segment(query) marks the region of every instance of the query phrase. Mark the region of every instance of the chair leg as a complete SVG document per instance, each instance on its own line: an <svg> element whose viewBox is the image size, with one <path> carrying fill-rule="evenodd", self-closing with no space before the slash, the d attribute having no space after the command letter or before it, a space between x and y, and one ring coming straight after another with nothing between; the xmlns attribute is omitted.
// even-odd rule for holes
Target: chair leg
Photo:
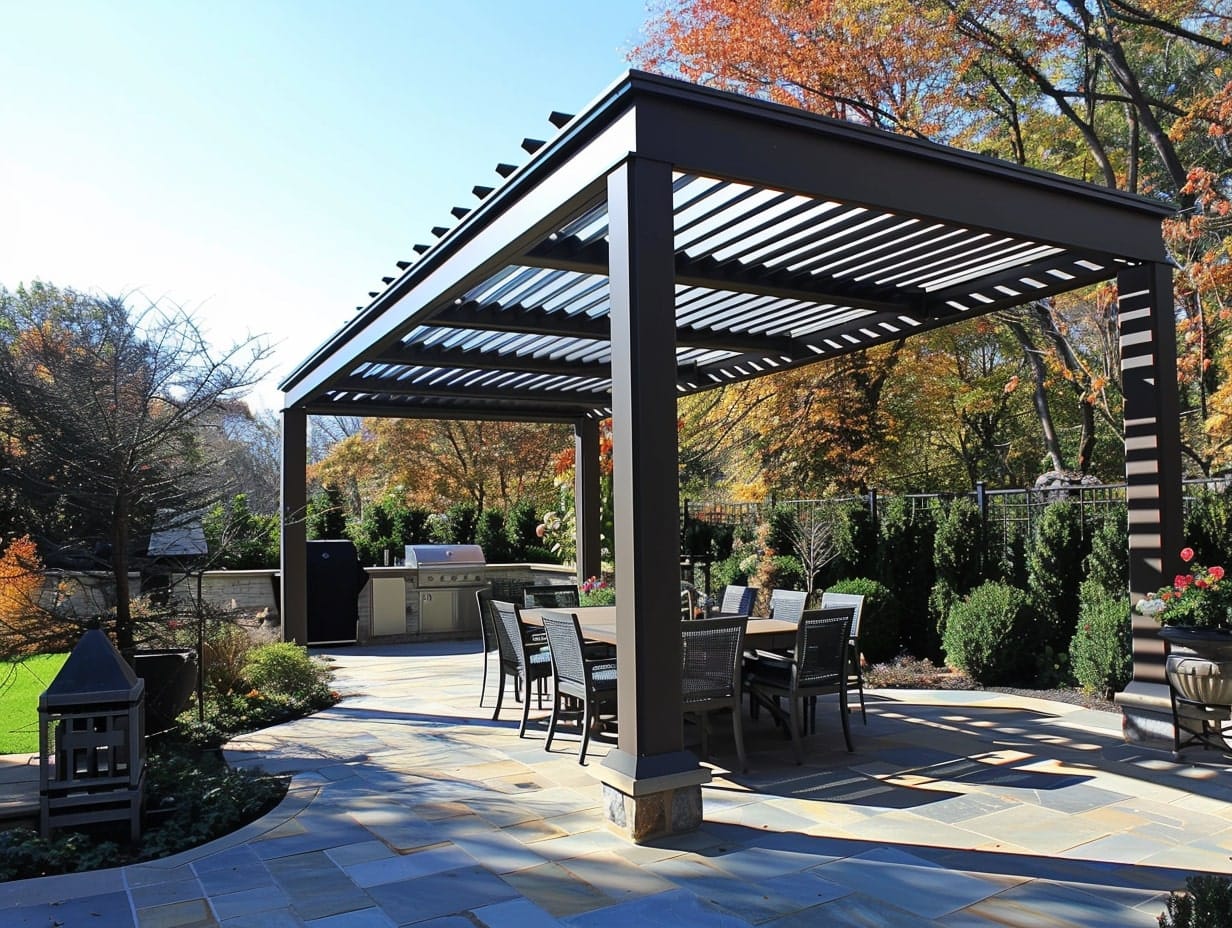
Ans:
<svg viewBox="0 0 1232 928"><path fill-rule="evenodd" d="M552 742L554 737L559 716L560 707L563 696L558 692L554 693L553 702L547 737L545 745L545 751L550 751Z"/></svg>
<svg viewBox="0 0 1232 928"><path fill-rule="evenodd" d="M850 712L847 705L847 692L844 687L840 694L840 714L845 742L849 753L854 751L850 730Z"/></svg>
<svg viewBox="0 0 1232 928"><path fill-rule="evenodd" d="M519 738L524 737L524 735L528 720L530 704L529 680L527 684L523 706L522 718L519 730Z"/></svg>
<svg viewBox="0 0 1232 928"><path fill-rule="evenodd" d="M481 685L481 693L479 703L481 708L483 705L486 691L489 667L489 660L490 652L484 650L483 655L483 673Z"/></svg>
<svg viewBox="0 0 1232 928"><path fill-rule="evenodd" d="M700 742L702 758L707 760L710 756L709 745L709 713L704 711L697 712L697 719L700 731Z"/></svg>
<svg viewBox="0 0 1232 928"><path fill-rule="evenodd" d="M493 721L498 721L506 684L506 674L503 663L499 667L498 690L496 704L493 717Z"/></svg>
<svg viewBox="0 0 1232 928"><path fill-rule="evenodd" d="M802 764L803 758L800 729L800 711L803 707L801 698L791 695L789 699L789 712L788 725L795 755L797 764Z"/></svg>
<svg viewBox="0 0 1232 928"><path fill-rule="evenodd" d="M747 771L748 767L743 736L743 725L741 715L741 702L738 700L732 709L733 725L733 733L741 772Z"/></svg>
<svg viewBox="0 0 1232 928"><path fill-rule="evenodd" d="M591 730L591 726L592 700L588 698L583 698L583 703L581 716L582 736L579 758L579 764L584 764L586 754L589 742Z"/></svg>
<svg viewBox="0 0 1232 928"><path fill-rule="evenodd" d="M856 669L856 681L863 724L867 725L867 718L864 693L863 689L862 670L857 662Z"/></svg>

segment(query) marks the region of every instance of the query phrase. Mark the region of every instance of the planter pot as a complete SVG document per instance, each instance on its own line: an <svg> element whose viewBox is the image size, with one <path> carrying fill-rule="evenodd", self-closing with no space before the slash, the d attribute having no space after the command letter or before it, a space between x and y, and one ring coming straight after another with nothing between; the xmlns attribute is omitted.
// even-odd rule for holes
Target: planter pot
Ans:
<svg viewBox="0 0 1232 928"><path fill-rule="evenodd" d="M1168 642L1173 652L1191 653L1213 660L1232 660L1232 631L1225 629L1206 628L1180 625L1162 627L1158 633L1160 638Z"/></svg>
<svg viewBox="0 0 1232 928"><path fill-rule="evenodd" d="M132 656L133 668L137 675L145 680L145 725L147 734L156 734L171 728L177 715L186 707L196 687L197 675L197 657L195 649L151 649L137 651Z"/></svg>

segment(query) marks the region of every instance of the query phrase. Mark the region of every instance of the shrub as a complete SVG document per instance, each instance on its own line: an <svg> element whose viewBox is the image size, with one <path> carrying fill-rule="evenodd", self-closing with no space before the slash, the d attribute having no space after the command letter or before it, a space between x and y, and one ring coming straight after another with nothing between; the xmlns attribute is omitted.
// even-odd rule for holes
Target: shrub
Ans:
<svg viewBox="0 0 1232 928"><path fill-rule="evenodd" d="M280 520L278 514L262 515L251 512L246 494L238 494L225 504L218 504L208 511L201 521L211 559L211 566L223 569L265 569L279 566L279 544Z"/></svg>
<svg viewBox="0 0 1232 928"><path fill-rule="evenodd" d="M1030 625L1032 617L1028 596L1024 591L1000 582L989 582L978 587L952 605L947 618L943 640L943 647L949 663L965 672L980 684L992 684L1022 681L1033 669L1035 652Z"/></svg>
<svg viewBox="0 0 1232 928"><path fill-rule="evenodd" d="M1120 504L1107 509L1099 519L1091 535L1091 546L1085 562L1087 579L1096 582L1108 596L1123 597L1128 589L1128 535L1127 508Z"/></svg>
<svg viewBox="0 0 1232 928"><path fill-rule="evenodd" d="M164 857L234 831L274 807L286 793L287 777L272 777L258 771L231 770L219 759L156 753L149 758L146 781L146 799L151 821L138 843L124 846L81 832L64 832L46 840L30 829L16 828L0 832L0 881L83 871Z"/></svg>
<svg viewBox="0 0 1232 928"><path fill-rule="evenodd" d="M305 647L289 642L276 642L252 649L244 666L243 674L248 683L255 689L268 694L302 697L328 689L329 670L326 666L310 657Z"/></svg>
<svg viewBox="0 0 1232 928"><path fill-rule="evenodd" d="M346 537L346 509L342 491L332 484L324 486L313 494L308 500L306 516L307 539L316 540L342 539Z"/></svg>
<svg viewBox="0 0 1232 928"><path fill-rule="evenodd" d="M218 693L227 693L246 688L245 668L248 657L253 648L253 641L246 629L232 624L225 624L209 631L203 642L205 684Z"/></svg>
<svg viewBox="0 0 1232 928"><path fill-rule="evenodd" d="M877 548L877 532L870 511L862 501L854 501L843 504L835 510L832 525L833 539L836 555L824 573L825 587L838 580L861 575L875 559Z"/></svg>
<svg viewBox="0 0 1232 928"><path fill-rule="evenodd" d="M900 652L899 621L901 609L897 599L888 587L874 580L863 578L842 580L831 586L826 592L864 595L859 636L860 651L869 662L888 661Z"/></svg>
<svg viewBox="0 0 1232 928"><path fill-rule="evenodd" d="M1046 507L1036 525L1027 555L1028 587L1040 619L1039 630L1039 644L1058 650L1064 649L1072 638L1077 624L1079 586L1083 580L1082 568L1088 549L1084 531L1082 506L1056 501Z"/></svg>
<svg viewBox="0 0 1232 928"><path fill-rule="evenodd" d="M444 537L437 539L443 543L454 544L474 544L475 540L479 514L475 505L468 502L458 502L448 507L444 513L445 517L443 526L445 533Z"/></svg>
<svg viewBox="0 0 1232 928"><path fill-rule="evenodd" d="M506 513L505 520L506 535L509 540L511 549L510 561L542 561L542 558L531 558L528 552L533 549L548 550L537 534L537 529L540 519L532 502L525 500L521 500L512 504Z"/></svg>
<svg viewBox="0 0 1232 928"><path fill-rule="evenodd" d="M970 499L963 497L952 500L941 508L937 516L933 547L934 566L937 582L942 583L956 595L964 595L984 582L984 525L979 510Z"/></svg>
<svg viewBox="0 0 1232 928"><path fill-rule="evenodd" d="M699 520L690 518L686 520L681 533L681 551L682 555L694 557L709 557L712 552L714 534L710 524Z"/></svg>
<svg viewBox="0 0 1232 928"><path fill-rule="evenodd" d="M726 558L713 564L710 575L712 588L720 595L722 590L729 585L748 585L749 572L744 565L745 558L743 554L733 553Z"/></svg>
<svg viewBox="0 0 1232 928"><path fill-rule="evenodd" d="M1207 490L1199 490L1194 493L1185 515L1183 536L1188 546L1194 550L1196 562L1206 564L1223 564L1232 546L1232 498L1225 493L1219 493Z"/></svg>
<svg viewBox="0 0 1232 928"><path fill-rule="evenodd" d="M1232 878L1223 875L1199 874L1186 879L1186 893L1171 892L1165 910L1158 918L1160 928L1232 928Z"/></svg>
<svg viewBox="0 0 1232 928"><path fill-rule="evenodd" d="M803 567L799 559L795 556L777 555L766 560L763 564L761 575L762 586L767 589L804 589Z"/></svg>
<svg viewBox="0 0 1232 928"><path fill-rule="evenodd" d="M505 513L499 510L487 509L481 513L476 530L475 541L483 550L485 558L488 562L501 563L508 563L512 561L512 547L508 538Z"/></svg>
<svg viewBox="0 0 1232 928"><path fill-rule="evenodd" d="M1096 579L1087 579L1081 586L1078 625L1069 647L1070 665L1075 679L1085 691L1109 698L1127 684L1132 674L1132 639L1129 601L1125 595L1110 595Z"/></svg>
<svg viewBox="0 0 1232 928"><path fill-rule="evenodd" d="M933 511L929 508L913 507L910 500L898 497L890 500L882 507L878 525L878 540L875 578L891 590L899 605L899 635L903 647L914 656L940 658L940 652L936 621L930 621L928 602L931 589L935 581L935 569L933 563L933 541L936 529Z"/></svg>

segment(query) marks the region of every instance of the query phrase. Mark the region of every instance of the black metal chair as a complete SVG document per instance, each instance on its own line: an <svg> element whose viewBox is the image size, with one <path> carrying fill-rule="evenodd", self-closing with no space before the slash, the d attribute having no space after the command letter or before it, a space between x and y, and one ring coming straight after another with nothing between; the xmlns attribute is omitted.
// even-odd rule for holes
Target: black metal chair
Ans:
<svg viewBox="0 0 1232 928"><path fill-rule="evenodd" d="M863 724L867 725L867 718L863 685L861 659L859 644L860 627L864 596L860 594L826 593L822 597L821 608L854 608L854 613L851 628L848 667L848 689L854 686L858 694Z"/></svg>
<svg viewBox="0 0 1232 928"><path fill-rule="evenodd" d="M529 642L527 628L521 620L518 608L515 604L493 599L491 605L495 614L500 654L500 674L496 707L492 720L499 718L507 677L512 676L515 682L515 696L519 685L524 694L522 717L518 737L524 736L529 713L532 683L536 682L540 709L542 705L544 689L543 683L552 673L551 659L547 651Z"/></svg>
<svg viewBox="0 0 1232 928"><path fill-rule="evenodd" d="M801 731L812 702L817 696L837 694L844 737L848 752L855 750L851 740L847 699L847 659L853 610L848 608L805 611L797 627L796 644L792 658L764 656L746 666L745 686L755 702L766 707L779 723L787 725L798 764L803 762ZM779 702L782 698L788 701L788 712L784 714Z"/></svg>
<svg viewBox="0 0 1232 928"><path fill-rule="evenodd" d="M734 738L741 771L747 769L742 724L742 676L743 644L748 620L748 616L725 616L682 623L682 696L685 715L697 715L701 736L701 751L703 758L709 757L708 736L708 717L710 713L726 709L731 711Z"/></svg>
<svg viewBox="0 0 1232 928"><path fill-rule="evenodd" d="M751 615L756 597L757 589L748 586L728 585L725 589L719 608L719 613L723 615Z"/></svg>
<svg viewBox="0 0 1232 928"><path fill-rule="evenodd" d="M545 750L549 750L560 720L564 717L576 718L580 727L581 741L579 764L584 763L592 731L597 726L604 706L615 708L617 692L617 667L615 659L586 659L584 642L576 615L545 610L540 613L547 636L555 682L555 691ZM581 706L565 706L565 699L572 699Z"/></svg>
<svg viewBox="0 0 1232 928"><path fill-rule="evenodd" d="M554 585L528 586L523 589L523 608L529 608L564 609L580 607L580 593L576 584L558 584Z"/></svg>

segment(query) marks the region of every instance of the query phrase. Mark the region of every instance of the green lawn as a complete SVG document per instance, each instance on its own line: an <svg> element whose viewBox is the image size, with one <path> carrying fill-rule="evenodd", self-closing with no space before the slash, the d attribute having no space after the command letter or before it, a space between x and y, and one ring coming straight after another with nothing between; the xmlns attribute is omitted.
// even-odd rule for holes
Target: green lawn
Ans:
<svg viewBox="0 0 1232 928"><path fill-rule="evenodd" d="M37 656L18 663L0 662L0 754L21 753L34 753L39 750L38 727L38 698L54 678L67 658L67 653Z"/></svg>

